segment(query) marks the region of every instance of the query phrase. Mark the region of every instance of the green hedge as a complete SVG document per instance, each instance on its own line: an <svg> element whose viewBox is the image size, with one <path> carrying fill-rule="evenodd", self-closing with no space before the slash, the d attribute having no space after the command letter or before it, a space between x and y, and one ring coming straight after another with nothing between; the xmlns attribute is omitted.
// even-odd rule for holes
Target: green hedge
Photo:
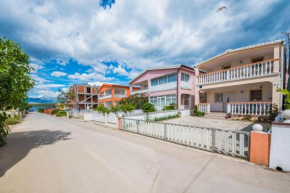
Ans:
<svg viewBox="0 0 290 193"><path fill-rule="evenodd" d="M176 114L177 115L170 115L162 117L158 117L154 118L154 121L161 121L169 119L177 118L180 117Z"/></svg>
<svg viewBox="0 0 290 193"><path fill-rule="evenodd" d="M38 111L38 112L43 113L44 113L44 109L43 108L39 108Z"/></svg>
<svg viewBox="0 0 290 193"><path fill-rule="evenodd" d="M59 111L56 113L56 117L58 117L67 116L67 112L65 111Z"/></svg>

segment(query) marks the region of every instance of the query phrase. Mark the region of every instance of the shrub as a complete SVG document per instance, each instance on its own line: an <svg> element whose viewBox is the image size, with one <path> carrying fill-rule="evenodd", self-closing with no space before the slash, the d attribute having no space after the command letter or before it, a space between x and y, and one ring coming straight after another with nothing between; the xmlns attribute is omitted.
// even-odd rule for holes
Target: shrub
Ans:
<svg viewBox="0 0 290 193"><path fill-rule="evenodd" d="M175 110L176 108L176 104L174 103L169 104L171 105L165 106L164 106L162 110L164 111L171 110Z"/></svg>
<svg viewBox="0 0 290 193"><path fill-rule="evenodd" d="M117 113L121 111L121 109L119 105L114 105L116 106L112 106L110 109L110 112L114 113L115 115L119 114Z"/></svg>
<svg viewBox="0 0 290 193"><path fill-rule="evenodd" d="M127 97L122 99L119 103L120 105L124 105L130 103L134 105L136 109L142 109L144 104L147 103L148 103L148 96L144 93L137 93L132 95L130 95L127 99Z"/></svg>
<svg viewBox="0 0 290 193"><path fill-rule="evenodd" d="M201 117L205 115L205 112L203 112L199 111L197 105L195 105L194 110L194 116Z"/></svg>
<svg viewBox="0 0 290 193"><path fill-rule="evenodd" d="M67 116L67 112L65 111L59 111L56 113L56 117L58 117Z"/></svg>
<svg viewBox="0 0 290 193"><path fill-rule="evenodd" d="M176 118L180 117L176 114L177 115L170 115L162 117L156 117L155 116L154 121L160 121L170 119Z"/></svg>
<svg viewBox="0 0 290 193"><path fill-rule="evenodd" d="M40 113L44 113L44 109L43 108L39 108L38 111Z"/></svg>
<svg viewBox="0 0 290 193"><path fill-rule="evenodd" d="M272 121L275 121L275 118L278 116L279 112L278 105L274 103L275 104L270 105L269 113L270 115L269 119Z"/></svg>
<svg viewBox="0 0 290 193"><path fill-rule="evenodd" d="M50 111L50 114L53 115L60 111L59 109L52 109L54 110Z"/></svg>
<svg viewBox="0 0 290 193"><path fill-rule="evenodd" d="M246 115L242 118L245 120L251 121L252 120L252 116L250 115Z"/></svg>
<svg viewBox="0 0 290 193"><path fill-rule="evenodd" d="M135 105L131 103L126 103L128 104L124 104L120 105L120 109L125 113L129 113L128 112L130 113L137 108L136 107Z"/></svg>
<svg viewBox="0 0 290 193"><path fill-rule="evenodd" d="M142 109L144 113L155 112L156 110L153 104L149 103L146 103L144 104Z"/></svg>
<svg viewBox="0 0 290 193"><path fill-rule="evenodd" d="M19 117L20 116L15 115L14 117L9 117L9 118L5 120L5 124L10 125L12 125L20 123L21 121Z"/></svg>
<svg viewBox="0 0 290 193"><path fill-rule="evenodd" d="M103 105L98 105L98 107L94 109L96 110L96 111L103 114L108 113L106 114L110 113L110 110L106 107Z"/></svg>

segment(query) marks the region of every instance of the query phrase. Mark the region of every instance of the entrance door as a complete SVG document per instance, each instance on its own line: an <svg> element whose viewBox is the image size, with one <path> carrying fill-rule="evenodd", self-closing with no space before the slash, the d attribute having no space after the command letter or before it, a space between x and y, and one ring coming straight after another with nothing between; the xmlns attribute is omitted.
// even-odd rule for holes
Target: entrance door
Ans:
<svg viewBox="0 0 290 193"><path fill-rule="evenodd" d="M223 102L224 108L223 106L224 112L227 112L227 103L230 102L235 102L235 93L231 92L227 93L223 93Z"/></svg>
<svg viewBox="0 0 290 193"><path fill-rule="evenodd" d="M162 110L162 109L165 105L165 96L162 96L157 98L157 103L160 109L157 110Z"/></svg>

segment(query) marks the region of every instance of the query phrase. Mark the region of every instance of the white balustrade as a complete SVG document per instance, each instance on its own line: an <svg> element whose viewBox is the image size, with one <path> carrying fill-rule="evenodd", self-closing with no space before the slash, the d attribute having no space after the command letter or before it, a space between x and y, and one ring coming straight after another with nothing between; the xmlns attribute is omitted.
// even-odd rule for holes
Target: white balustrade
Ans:
<svg viewBox="0 0 290 193"><path fill-rule="evenodd" d="M139 93L138 94L144 93L148 93L148 89L142 89L133 91L131 91L130 94L131 95Z"/></svg>
<svg viewBox="0 0 290 193"><path fill-rule="evenodd" d="M210 103L199 103L198 106L198 110L202 112L209 113L210 113Z"/></svg>
<svg viewBox="0 0 290 193"><path fill-rule="evenodd" d="M204 84L208 84L222 82L235 80L244 79L255 77L258 77L270 75L274 73L273 69L274 65L274 60L267 60L269 61L264 61L257 63L250 64L236 67L214 72L209 73L200 75L198 77L198 83L199 85Z"/></svg>
<svg viewBox="0 0 290 193"><path fill-rule="evenodd" d="M232 114L245 115L265 116L269 116L269 113L270 107L272 103L270 102L236 102L232 103L228 103L227 106L227 112Z"/></svg>

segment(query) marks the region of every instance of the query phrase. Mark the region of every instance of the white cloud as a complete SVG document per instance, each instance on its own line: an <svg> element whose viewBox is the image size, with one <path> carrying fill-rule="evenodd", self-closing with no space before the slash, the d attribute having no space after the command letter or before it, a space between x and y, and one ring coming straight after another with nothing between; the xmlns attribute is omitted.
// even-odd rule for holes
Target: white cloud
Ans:
<svg viewBox="0 0 290 193"><path fill-rule="evenodd" d="M127 76L128 74L128 72L123 68L121 67L123 66L118 65L118 67L113 68L113 72L119 75L123 76Z"/></svg>
<svg viewBox="0 0 290 193"><path fill-rule="evenodd" d="M51 76L58 77L65 76L68 75L64 72L57 71L53 71L51 74Z"/></svg>
<svg viewBox="0 0 290 193"><path fill-rule="evenodd" d="M96 72L90 73L83 73L81 74L77 72L76 73L68 76L70 79L76 79L84 81L98 80L101 81L109 81L115 79L111 77L106 77L101 74L95 73Z"/></svg>
<svg viewBox="0 0 290 193"><path fill-rule="evenodd" d="M34 88L39 89L44 89L55 88L59 88L67 86L63 84L37 84L39 85L35 85Z"/></svg>
<svg viewBox="0 0 290 193"><path fill-rule="evenodd" d="M157 66L181 63L190 65L212 56L217 50L228 48L235 42L242 42L246 40L260 42L261 36L265 41L272 40L279 29L261 35L261 29L257 30L259 35L252 33L248 34L251 29L244 28L245 24L249 25L268 14L277 3L282 2L281 0L269 0L261 2L257 0L247 1L214 0L209 2L197 0L161 0L157 1L139 0L127 0L117 1L111 9L104 9L98 5L98 0L87 0L81 1L69 0L69 3L57 0L45 1L41 3L25 0L12 1L8 0L1 0L0 5L1 9L0 16L2 22L9 22L9 35L13 26L18 26L12 29L17 39L33 50L37 50L39 54L56 58L58 64L67 65L68 58L72 58L79 63L90 66L92 70L87 73L70 75L72 79L87 80L103 80L109 69L118 74L132 77L134 72ZM127 64L126 69L134 69L129 73L122 67L108 68L102 61L115 61L121 64ZM283 26L288 17L280 18L274 22ZM216 9L223 5L227 5L227 9L217 13ZM100 74L104 76L95 78L96 74Z"/></svg>

